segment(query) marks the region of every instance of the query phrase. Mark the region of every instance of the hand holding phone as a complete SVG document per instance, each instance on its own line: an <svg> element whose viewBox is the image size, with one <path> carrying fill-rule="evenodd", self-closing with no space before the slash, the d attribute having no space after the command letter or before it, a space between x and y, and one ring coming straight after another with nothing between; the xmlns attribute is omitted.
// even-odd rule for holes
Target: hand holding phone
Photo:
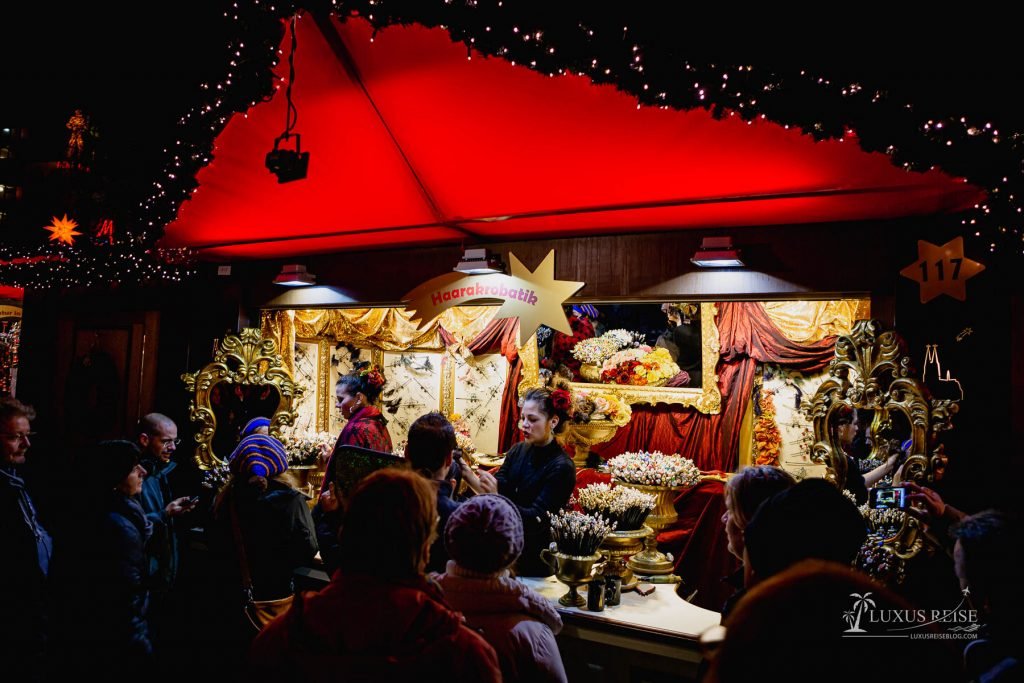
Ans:
<svg viewBox="0 0 1024 683"><path fill-rule="evenodd" d="M892 509L903 510L908 507L908 492L903 486L898 487L877 487L869 490L869 507L873 509Z"/></svg>

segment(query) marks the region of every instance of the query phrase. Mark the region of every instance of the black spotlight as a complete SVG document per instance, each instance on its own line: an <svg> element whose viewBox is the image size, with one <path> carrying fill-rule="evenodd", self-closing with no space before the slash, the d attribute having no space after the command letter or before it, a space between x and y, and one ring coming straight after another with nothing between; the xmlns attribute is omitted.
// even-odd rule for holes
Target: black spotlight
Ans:
<svg viewBox="0 0 1024 683"><path fill-rule="evenodd" d="M285 134L275 140L274 149L266 154L265 165L268 170L277 176L279 184L306 178L309 164L309 152L301 152L300 134ZM289 138L295 138L295 149L279 149L281 141Z"/></svg>

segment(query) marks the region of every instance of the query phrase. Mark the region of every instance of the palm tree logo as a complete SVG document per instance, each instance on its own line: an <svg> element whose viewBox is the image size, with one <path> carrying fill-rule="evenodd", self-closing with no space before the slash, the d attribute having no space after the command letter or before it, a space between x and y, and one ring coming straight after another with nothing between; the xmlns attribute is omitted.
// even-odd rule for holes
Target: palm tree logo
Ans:
<svg viewBox="0 0 1024 683"><path fill-rule="evenodd" d="M870 597L872 592L867 592L862 595L855 593L849 595L855 599L851 610L844 612L843 618L849 626L843 633L865 633L866 631L860 628L860 620L862 615L869 608L875 608L875 603Z"/></svg>

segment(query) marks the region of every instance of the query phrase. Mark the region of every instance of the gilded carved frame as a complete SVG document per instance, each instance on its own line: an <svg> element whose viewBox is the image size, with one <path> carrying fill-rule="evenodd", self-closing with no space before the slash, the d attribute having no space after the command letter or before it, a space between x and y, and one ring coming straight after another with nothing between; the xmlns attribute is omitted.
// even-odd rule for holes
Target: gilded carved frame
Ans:
<svg viewBox="0 0 1024 683"><path fill-rule="evenodd" d="M277 408L271 419L270 434L279 437L283 427L293 425L296 415L292 403L305 391L294 383L291 372L285 367L275 340L262 338L260 329L246 328L238 335L229 335L222 340L211 363L195 373L184 373L181 377L193 398L190 402L190 419L197 423L195 460L203 470L223 464L225 460L212 451L212 443L217 427L217 418L210 401L212 389L219 383L259 386L272 385L277 389L279 400Z"/></svg>
<svg viewBox="0 0 1024 683"><path fill-rule="evenodd" d="M951 419L958 409L956 402L929 400L926 388L914 375L902 338L893 331L883 332L878 320L858 320L849 335L837 337L835 355L829 367L829 378L822 383L811 402L810 413L813 422L814 442L811 449L811 459L826 466L826 478L842 489L847 477L847 458L831 427L833 415L839 410L859 408L875 411L870 430L874 430L893 413L902 413L910 427L911 444L906 459L893 475L893 485L898 486L902 482L931 483L941 478L947 461L941 445L934 444L936 434L951 428ZM883 542L898 558L909 559L921 551L924 542L919 521L907 513L900 528ZM876 440L871 456L883 459L887 454L879 452Z"/></svg>
<svg viewBox="0 0 1024 683"><path fill-rule="evenodd" d="M630 404L651 404L663 403L692 407L703 413L716 414L721 411L721 396L716 369L719 358L720 344L719 332L715 319L718 312L716 304L704 301L700 306L702 357L702 388L682 388L620 385L616 384L572 383L573 390L595 390L611 393ZM532 336L519 351L523 364L522 380L518 388L519 395L523 396L529 390L542 385L539 375L539 357L536 337Z"/></svg>

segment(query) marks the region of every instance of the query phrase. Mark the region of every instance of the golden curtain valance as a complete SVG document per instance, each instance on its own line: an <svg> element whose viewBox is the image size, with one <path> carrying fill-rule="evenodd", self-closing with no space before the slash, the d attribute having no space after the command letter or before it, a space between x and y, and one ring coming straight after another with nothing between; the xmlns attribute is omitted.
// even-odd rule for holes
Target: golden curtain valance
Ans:
<svg viewBox="0 0 1024 683"><path fill-rule="evenodd" d="M441 326L460 344L465 344L477 336L493 319L498 310L498 306L463 306L447 310L420 330L413 322L409 311L397 308L370 308L263 311L260 328L265 336L277 340L285 366L292 368L294 364L293 351L295 339L316 339L325 338L388 351L401 351L412 348L426 350L443 350L446 346L440 334Z"/></svg>
<svg viewBox="0 0 1024 683"><path fill-rule="evenodd" d="M856 320L870 318L870 301L866 299L844 299L825 301L793 301L761 302L761 305L772 322L788 340L800 343L813 343L828 336L849 335Z"/></svg>

